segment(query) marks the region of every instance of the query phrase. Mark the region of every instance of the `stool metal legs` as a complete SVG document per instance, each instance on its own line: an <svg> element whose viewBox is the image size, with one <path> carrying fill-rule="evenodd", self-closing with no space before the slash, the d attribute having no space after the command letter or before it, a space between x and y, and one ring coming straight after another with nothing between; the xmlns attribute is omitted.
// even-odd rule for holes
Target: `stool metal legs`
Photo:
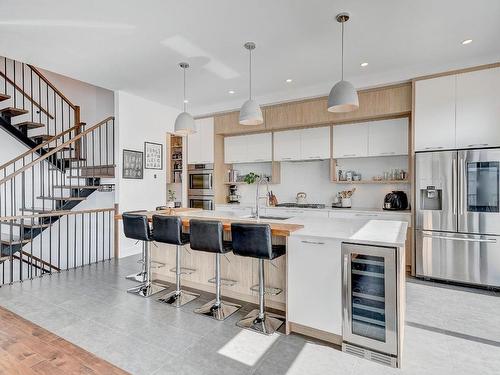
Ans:
<svg viewBox="0 0 500 375"><path fill-rule="evenodd" d="M221 300L221 280L220 259L220 255L218 252L216 255L216 273L215 277L216 293L216 298L199 308L194 310L194 312L200 314L208 316L213 318L217 320L224 320L231 315L237 311L242 306L235 304L231 303Z"/></svg>
<svg viewBox="0 0 500 375"><path fill-rule="evenodd" d="M158 299L158 301L164 303L172 305L176 307L180 307L195 299L199 297L199 294L194 293L186 291L181 289L181 279L180 281L181 273L181 246L177 245L176 250L176 289L173 291Z"/></svg>
<svg viewBox="0 0 500 375"><path fill-rule="evenodd" d="M285 321L285 317L275 314L265 312L265 301L264 303L265 291L264 266L264 259L259 259L259 308L250 312L246 317L238 322L236 326L253 330L267 335L272 334L278 330Z"/></svg>
<svg viewBox="0 0 500 375"><path fill-rule="evenodd" d="M152 283L151 278L151 255L150 253L149 242L144 241L144 253L145 275L145 281L139 285L133 288L127 290L127 292L138 295L142 297L148 297L154 294L162 291L167 288L162 286Z"/></svg>
<svg viewBox="0 0 500 375"><path fill-rule="evenodd" d="M145 241L143 241L142 246L142 256L140 260L139 261L142 265L142 270L138 273L136 273L126 276L126 279L143 283L146 281L146 269L145 254L145 250L146 244L145 246Z"/></svg>

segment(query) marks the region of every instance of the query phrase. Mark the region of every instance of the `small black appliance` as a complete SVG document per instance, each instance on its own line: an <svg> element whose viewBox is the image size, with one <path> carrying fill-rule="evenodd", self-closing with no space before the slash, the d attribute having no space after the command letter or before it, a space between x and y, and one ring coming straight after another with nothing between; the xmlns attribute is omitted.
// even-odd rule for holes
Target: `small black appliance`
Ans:
<svg viewBox="0 0 500 375"><path fill-rule="evenodd" d="M408 209L408 199L406 193L402 191L391 191L393 192L387 194L384 199L384 203L383 208L385 210L404 210Z"/></svg>

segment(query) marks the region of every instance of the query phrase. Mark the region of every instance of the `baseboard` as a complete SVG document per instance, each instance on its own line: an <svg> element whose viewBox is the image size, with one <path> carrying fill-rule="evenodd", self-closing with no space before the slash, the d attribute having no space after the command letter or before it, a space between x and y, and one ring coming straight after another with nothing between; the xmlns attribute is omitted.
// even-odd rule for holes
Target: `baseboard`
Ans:
<svg viewBox="0 0 500 375"><path fill-rule="evenodd" d="M288 321L288 325L290 332L294 332L297 333L331 343L340 346L342 343L342 337L338 335L332 333L317 329L309 327L297 323L289 322Z"/></svg>

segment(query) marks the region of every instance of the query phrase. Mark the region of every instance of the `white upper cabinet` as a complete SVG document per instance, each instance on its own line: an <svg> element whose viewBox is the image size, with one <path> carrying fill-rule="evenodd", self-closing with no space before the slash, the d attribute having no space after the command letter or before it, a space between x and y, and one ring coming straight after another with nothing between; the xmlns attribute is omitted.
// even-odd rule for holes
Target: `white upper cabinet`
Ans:
<svg viewBox="0 0 500 375"><path fill-rule="evenodd" d="M272 160L272 133L261 133L259 134L225 137L224 142L224 162L229 164L234 163L266 162Z"/></svg>
<svg viewBox="0 0 500 375"><path fill-rule="evenodd" d="M457 75L456 104L456 148L468 148L500 146L500 68L491 68Z"/></svg>
<svg viewBox="0 0 500 375"><path fill-rule="evenodd" d="M290 131L282 131L274 133L274 161L280 161L301 160L301 154L300 150L301 146L301 130L294 130Z"/></svg>
<svg viewBox="0 0 500 375"><path fill-rule="evenodd" d="M301 130L301 142L300 146L301 152L301 159L309 160L314 159L330 159L330 127L320 127L316 128L305 129Z"/></svg>
<svg viewBox="0 0 500 375"><path fill-rule="evenodd" d="M368 155L371 156L408 155L408 118L400 118L398 119L393 119L370 122L368 126Z"/></svg>
<svg viewBox="0 0 500 375"><path fill-rule="evenodd" d="M265 162L272 161L272 133L260 133L246 136L247 145L247 149L246 162Z"/></svg>
<svg viewBox="0 0 500 375"><path fill-rule="evenodd" d="M341 158L364 157L368 156L368 123L355 124L337 125L333 126L333 158Z"/></svg>
<svg viewBox="0 0 500 375"><path fill-rule="evenodd" d="M456 75L450 75L431 79L416 81L415 86L415 112L414 116L415 124L415 151L447 149L455 148L455 113L456 91Z"/></svg>
<svg viewBox="0 0 500 375"><path fill-rule="evenodd" d="M196 133L187 136L187 154L188 164L210 164L214 163L214 122L213 117L195 120L196 129Z"/></svg>

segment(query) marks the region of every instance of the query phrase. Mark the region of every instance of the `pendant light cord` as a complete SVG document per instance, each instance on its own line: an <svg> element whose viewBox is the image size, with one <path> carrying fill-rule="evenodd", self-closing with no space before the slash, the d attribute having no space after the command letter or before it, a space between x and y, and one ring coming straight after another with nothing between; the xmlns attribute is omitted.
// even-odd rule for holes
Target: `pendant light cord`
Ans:
<svg viewBox="0 0 500 375"><path fill-rule="evenodd" d="M186 112L186 69L187 68L183 67L183 111Z"/></svg>
<svg viewBox="0 0 500 375"><path fill-rule="evenodd" d="M252 49L249 49L249 98L251 101L252 97Z"/></svg>
<svg viewBox="0 0 500 375"><path fill-rule="evenodd" d="M341 79L343 82L344 78L344 22L346 21L342 21L341 24L342 29L342 33L341 52Z"/></svg>

